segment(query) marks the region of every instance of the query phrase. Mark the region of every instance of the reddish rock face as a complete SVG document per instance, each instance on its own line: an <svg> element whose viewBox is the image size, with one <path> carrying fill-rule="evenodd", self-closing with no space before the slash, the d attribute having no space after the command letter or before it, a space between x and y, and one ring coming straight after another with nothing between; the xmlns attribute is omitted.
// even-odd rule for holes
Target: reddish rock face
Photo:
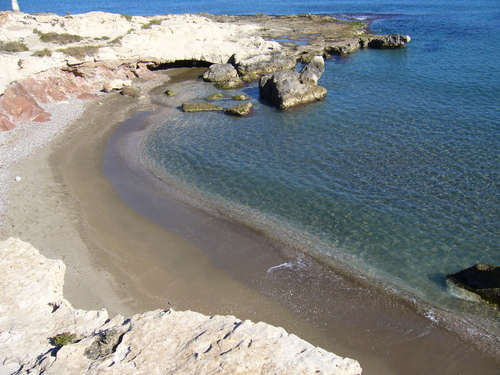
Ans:
<svg viewBox="0 0 500 375"><path fill-rule="evenodd" d="M19 123L35 121L42 122L50 120L50 115L47 113L40 107L35 99L25 87L24 85L17 83L6 89L0 100L0 104L2 105L4 114L8 116L13 123Z"/></svg>
<svg viewBox="0 0 500 375"><path fill-rule="evenodd" d="M15 126L15 124L5 115L1 113L0 114L0 131L7 131L13 129Z"/></svg>
<svg viewBox="0 0 500 375"><path fill-rule="evenodd" d="M98 62L68 67L64 70L52 70L43 72L29 78L24 79L8 87L0 98L0 131L10 130L17 124L29 122L44 122L50 120L50 114L44 111L39 105L68 99L73 95L80 99L88 100L98 98L97 94L90 92L103 89L104 85L111 80L118 79L131 79L139 76L144 79L154 78L156 74L147 69L147 63Z"/></svg>

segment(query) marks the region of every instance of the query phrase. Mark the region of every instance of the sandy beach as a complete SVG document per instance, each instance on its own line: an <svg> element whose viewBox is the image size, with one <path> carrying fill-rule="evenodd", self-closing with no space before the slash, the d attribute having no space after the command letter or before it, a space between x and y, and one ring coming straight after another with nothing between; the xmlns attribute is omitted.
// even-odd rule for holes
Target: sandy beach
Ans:
<svg viewBox="0 0 500 375"><path fill-rule="evenodd" d="M139 100L114 93L101 96L91 104L76 100L62 104L56 132L40 131L46 138L24 132L21 126L9 135L2 135L2 179L9 186L1 213L0 238L18 237L33 244L45 257L62 259L67 266L64 295L76 308L93 309L107 308L111 314L128 315L158 308L173 308L177 310L193 310L207 314L235 315L239 318L279 325L308 341L340 355L358 359L366 374L442 374L471 373L494 374L498 361L463 342L415 312L411 306L403 307L384 295L368 289L358 282L332 272L313 260L305 258L285 245L275 242L248 228L191 207L173 193L165 195L165 186L141 167L133 151L142 134L158 116L168 115L168 109L161 109L150 102L149 97ZM154 81L143 83L143 91L159 92L165 85L199 76L201 69L177 69ZM306 271L299 280L285 270L269 275L271 267L302 261ZM39 146L13 156L5 151L31 141ZM51 123L35 124L42 129L50 128Z"/></svg>

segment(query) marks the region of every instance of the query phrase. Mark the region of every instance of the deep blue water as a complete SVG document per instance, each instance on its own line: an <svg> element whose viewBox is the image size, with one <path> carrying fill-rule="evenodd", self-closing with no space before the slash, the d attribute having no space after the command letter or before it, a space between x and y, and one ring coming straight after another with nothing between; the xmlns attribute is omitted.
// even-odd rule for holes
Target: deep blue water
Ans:
<svg viewBox="0 0 500 375"><path fill-rule="evenodd" d="M245 88L255 104L255 116L237 120L220 114L180 115L159 127L148 142L155 169L202 193L216 197L229 209L238 210L241 216L259 220L273 230L287 228L297 234L297 240L308 241L308 250L347 260L426 299L450 307L457 303L442 284L444 275L478 263L500 264L500 168L499 118L500 4L497 0L459 1L438 0L430 1L373 0L343 1L254 1L245 3L233 1L90 1L82 2L42 1L25 3L19 0L21 10L28 12L80 13L95 10L136 15L195 12L234 14L266 13L271 14L313 13L346 14L375 17L372 27L374 33L399 33L411 35L412 41L406 49L390 51L367 50L329 61L319 83L328 89L327 99L298 111L280 112L260 103L255 85ZM10 9L10 2L1 0L0 9Z"/></svg>

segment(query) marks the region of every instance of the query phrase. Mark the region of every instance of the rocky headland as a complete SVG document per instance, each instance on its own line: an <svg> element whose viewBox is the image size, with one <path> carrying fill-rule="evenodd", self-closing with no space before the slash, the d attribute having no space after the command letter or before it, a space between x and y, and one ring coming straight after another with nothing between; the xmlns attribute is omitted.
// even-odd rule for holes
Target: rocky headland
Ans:
<svg viewBox="0 0 500 375"><path fill-rule="evenodd" d="M307 15L274 17L265 15L245 16L217 16L205 14L166 15L154 17L140 17L97 12L62 17L52 14L32 14L1 12L0 17L0 64L2 71L0 78L0 130L10 130L18 124L34 121L39 122L49 121L50 115L40 105L74 96L84 99L93 99L98 91L108 92L132 84L131 79L151 79L156 71L176 66L207 66L220 63L231 70L224 79L210 78L222 87L231 88L240 86L247 82L278 71L292 71L298 61L309 62L316 56L325 57L353 52L361 48L400 48L410 41L410 37L397 34L381 36L367 35L364 24L347 22L326 16Z"/></svg>

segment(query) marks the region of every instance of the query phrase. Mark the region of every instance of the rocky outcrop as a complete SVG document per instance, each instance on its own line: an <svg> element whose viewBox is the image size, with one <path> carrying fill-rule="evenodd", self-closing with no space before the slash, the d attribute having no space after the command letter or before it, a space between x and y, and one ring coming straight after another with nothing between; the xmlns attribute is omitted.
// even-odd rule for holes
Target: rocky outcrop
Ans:
<svg viewBox="0 0 500 375"><path fill-rule="evenodd" d="M315 56L308 64L304 66L300 72L300 76L299 79L301 83L316 85L319 79L325 71L325 66L324 59L320 56Z"/></svg>
<svg viewBox="0 0 500 375"><path fill-rule="evenodd" d="M235 68L232 64L227 63L225 64L212 64L204 74L203 77L204 80L210 82L224 82L232 80L236 80L239 79L238 73Z"/></svg>
<svg viewBox="0 0 500 375"><path fill-rule="evenodd" d="M287 70L295 68L297 61L296 55L287 55L282 53L262 54L250 56L247 54L236 54L232 56L231 61L234 65L240 77L245 81L250 81L255 80L264 75L273 72Z"/></svg>
<svg viewBox="0 0 500 375"><path fill-rule="evenodd" d="M317 56L311 61L310 66L306 65L299 73L294 70L283 71L261 77L259 84L260 97L269 101L280 109L287 109L301 105L308 104L325 98L326 94L326 89L316 84L324 70L324 61L321 56Z"/></svg>
<svg viewBox="0 0 500 375"><path fill-rule="evenodd" d="M269 101L280 109L287 109L301 105L308 104L325 98L326 94L326 89L320 86L300 82L300 74L295 71L284 71L261 77L259 84L260 96Z"/></svg>
<svg viewBox="0 0 500 375"><path fill-rule="evenodd" d="M363 38L361 39L363 46L367 46L368 48L383 49L390 49L401 48L411 41L410 36L403 35L399 34L393 34L389 35L381 35Z"/></svg>
<svg viewBox="0 0 500 375"><path fill-rule="evenodd" d="M315 347L283 329L265 324L239 320L231 316L207 316L193 312L178 312L171 310L156 310L126 318L119 315L110 320L106 310L88 311L74 309L63 297L64 264L58 260L48 260L29 244L13 238L0 243L0 353L2 374L26 373L41 374L135 374L139 373L200 374L289 374L293 373L314 374L361 374L361 369L357 361L339 357L322 349Z"/></svg>
<svg viewBox="0 0 500 375"><path fill-rule="evenodd" d="M457 287L468 293L473 293L488 302L497 305L500 309L500 267L487 264L476 264L476 265L460 271L456 273L447 275L447 283L450 287L455 288ZM469 294L469 299L471 299Z"/></svg>

